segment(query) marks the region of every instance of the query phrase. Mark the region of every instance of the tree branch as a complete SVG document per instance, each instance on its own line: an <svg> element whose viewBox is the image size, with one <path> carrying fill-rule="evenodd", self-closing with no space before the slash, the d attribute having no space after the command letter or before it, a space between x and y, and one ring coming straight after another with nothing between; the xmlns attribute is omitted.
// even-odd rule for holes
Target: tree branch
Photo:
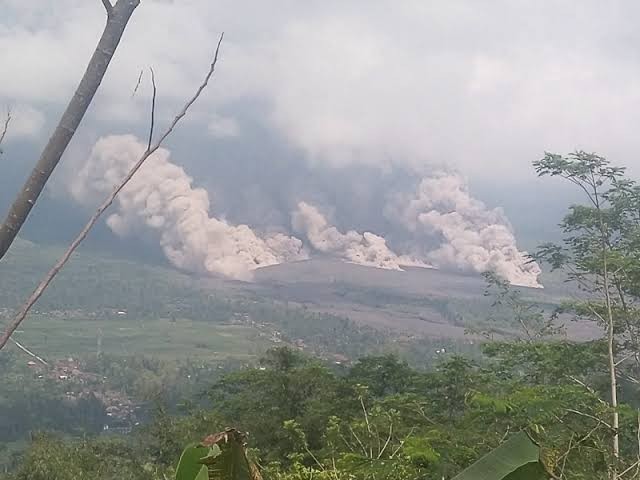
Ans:
<svg viewBox="0 0 640 480"><path fill-rule="evenodd" d="M0 146L1 146L5 138L8 131L9 125L11 121L12 117L11 116L11 110L9 107L7 110L6 117L4 122L2 131L0 134Z"/></svg>
<svg viewBox="0 0 640 480"><path fill-rule="evenodd" d="M111 0L102 0L102 2L104 6L107 13L108 18L109 17L111 16L113 11L113 7L110 1Z"/></svg>
<svg viewBox="0 0 640 480"><path fill-rule="evenodd" d="M598 393L591 387L577 378L569 375L568 378L572 380L578 384L579 385L583 387L601 404L610 408L610 405L602 399Z"/></svg>
<svg viewBox="0 0 640 480"><path fill-rule="evenodd" d="M605 426L611 430L615 432L617 430L613 426L599 418L595 416L573 409L566 409L567 412L576 414L577 415L592 419L601 424Z"/></svg>
<svg viewBox="0 0 640 480"><path fill-rule="evenodd" d="M213 60L203 82L199 87L196 92L187 102L158 140L151 148L146 151L129 171L125 177L100 206L61 257L43 278L8 326L0 338L0 350L5 346L11 336L26 317L30 310L47 288L55 277L68 261L74 252L86 237L101 216L111 205L117 196L146 161L162 144L167 137L172 133L176 126L199 97L207 85L214 72L217 63L220 46L223 39L224 32L218 42Z"/></svg>
<svg viewBox="0 0 640 480"><path fill-rule="evenodd" d="M151 148L153 136L155 119L156 94L157 92L155 80L155 76L153 68L150 68L151 76L151 80L153 89L152 96L151 113L150 122L150 126L147 150L148 152Z"/></svg>
<svg viewBox="0 0 640 480"><path fill-rule="evenodd" d="M26 353L30 356L36 359L40 362L46 366L50 365L42 358L36 354L32 352L17 341L11 337L11 341L21 350Z"/></svg>
<svg viewBox="0 0 640 480"><path fill-rule="evenodd" d="M101 37L81 80L31 173L10 207L4 220L0 225L0 260L2 259L14 241L63 155L80 124L96 93L123 35L129 21L140 0L119 0L111 9L111 14L102 33Z"/></svg>
<svg viewBox="0 0 640 480"><path fill-rule="evenodd" d="M131 96L131 98L133 98L137 92L141 82L144 70L141 70L137 81Z"/></svg>

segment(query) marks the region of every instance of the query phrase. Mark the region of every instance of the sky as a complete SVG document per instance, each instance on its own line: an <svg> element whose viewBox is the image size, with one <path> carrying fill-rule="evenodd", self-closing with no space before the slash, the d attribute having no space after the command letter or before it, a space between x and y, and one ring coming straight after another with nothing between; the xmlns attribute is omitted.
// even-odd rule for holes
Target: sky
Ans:
<svg viewBox="0 0 640 480"><path fill-rule="evenodd" d="M640 119L640 32L637 28L640 5L630 1L517 1L345 1L142 0L132 19L95 100L52 183L48 194L62 201L97 140L108 135L130 133L144 138L148 124L150 88L146 71L151 66L157 74L159 123L167 122L201 80L208 67L220 33L225 32L219 67L210 87L167 145L173 159L209 194L213 211L220 217L258 227L287 224L289 212L298 200L313 201L340 228L392 230L383 215L388 191L414 189L421 178L440 171L457 172L470 184L471 193L491 207L502 207L525 244L549 232L571 195L552 182L537 180L530 164L548 151L565 153L580 149L597 152L635 172L639 170L637 125ZM11 106L14 117L4 150L7 192L26 171L49 134L83 72L106 20L100 0L0 0L0 105ZM145 71L139 91L131 96L141 70Z"/></svg>

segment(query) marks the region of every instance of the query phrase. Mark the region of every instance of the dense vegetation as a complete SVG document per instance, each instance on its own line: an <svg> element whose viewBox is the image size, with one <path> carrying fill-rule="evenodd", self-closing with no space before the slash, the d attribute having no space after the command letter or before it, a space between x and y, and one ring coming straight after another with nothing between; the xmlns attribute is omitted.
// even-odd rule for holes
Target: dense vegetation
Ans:
<svg viewBox="0 0 640 480"><path fill-rule="evenodd" d="M431 371L415 370L393 356L366 357L347 368L325 365L286 347L270 350L256 367L231 371L212 383L203 396L197 396L181 407L181 415L158 409L150 423L134 430L129 436L91 437L63 442L56 436L36 434L11 479L129 478L138 479L170 478L184 445L232 425L249 433L250 456L263 468L263 476L274 479L341 478L448 479L515 432L525 430L544 446L544 457L549 467L568 478L605 478L610 458L607 447L612 433L601 417L609 408L599 399L606 394L605 347L602 342L579 344L556 342L541 344L519 342L486 344L487 361L481 366L458 356L449 357ZM631 440L637 433L636 401L638 391L632 384L625 386L625 403L620 409L622 429L628 437L623 458L634 459L638 448ZM599 387L595 391L583 386L588 383Z"/></svg>

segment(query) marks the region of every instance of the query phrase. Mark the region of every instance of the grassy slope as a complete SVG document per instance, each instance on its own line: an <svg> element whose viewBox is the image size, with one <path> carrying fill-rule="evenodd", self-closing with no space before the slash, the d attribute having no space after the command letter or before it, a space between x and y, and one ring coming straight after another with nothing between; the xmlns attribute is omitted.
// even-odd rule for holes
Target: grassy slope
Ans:
<svg viewBox="0 0 640 480"><path fill-rule="evenodd" d="M171 269L140 264L107 256L97 256L81 253L74 257L36 306L15 337L40 353L54 357L95 353L98 335L102 330L102 352L118 354L146 354L169 357L245 357L264 350L270 343L260 331L250 326L223 324L231 319L214 308L215 300L203 305L194 313L188 309L194 304L202 304L203 294L189 277ZM54 247L42 247L20 240L0 266L0 321L4 322L32 289L46 269L60 255L61 249ZM117 315L117 310L127 310L127 316ZM188 314L196 320L184 318Z"/></svg>
<svg viewBox="0 0 640 480"><path fill-rule="evenodd" d="M467 344L464 328L483 324L490 315L490 301L483 297L484 283L477 277L420 269L403 272L384 271L336 262L316 261L272 267L257 272L255 285L216 279L198 279L169 268L148 265L101 254L81 253L73 258L41 300L17 337L45 355L62 356L96 353L98 335L102 330L102 352L118 354L146 354L165 357L245 358L256 355L274 343L274 335L278 330L291 340L302 339L313 352L354 354L370 353L384 342L399 349L396 337L428 337L435 343L444 338ZM0 322L6 321L61 252L60 248L39 246L20 240L0 264ZM558 301L561 282L549 277L554 289L528 290L526 294L545 304ZM510 328L506 317L496 326L506 331ZM366 329L371 326L380 330L376 333ZM126 316L116 314L120 310L127 310Z"/></svg>

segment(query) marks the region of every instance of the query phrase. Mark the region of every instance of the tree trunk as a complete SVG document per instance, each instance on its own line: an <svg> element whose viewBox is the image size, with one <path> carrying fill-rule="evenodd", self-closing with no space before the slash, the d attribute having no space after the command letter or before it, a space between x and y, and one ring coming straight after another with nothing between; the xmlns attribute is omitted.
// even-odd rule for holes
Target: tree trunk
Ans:
<svg viewBox="0 0 640 480"><path fill-rule="evenodd" d="M617 378L615 354L615 335L614 320L609 289L609 282L608 263L606 257L607 253L605 249L603 264L603 276L605 296L605 303L607 311L607 327L608 365L609 369L612 415L612 425L613 430L612 445L612 451L614 459L614 464L610 476L611 480L618 480L618 464L620 455L619 438L619 420L617 390Z"/></svg>
<svg viewBox="0 0 640 480"><path fill-rule="evenodd" d="M112 6L108 1L102 0L108 13L107 22L96 49L78 86L62 117L44 149L36 166L12 205L4 222L0 227L0 260L5 255L28 216L48 180L61 158L83 118L104 76L124 32L126 26L140 0L119 0Z"/></svg>
<svg viewBox="0 0 640 480"><path fill-rule="evenodd" d="M612 415L612 421L611 426L613 430L612 445L613 465L610 465L610 480L618 480L619 477L618 472L620 453L619 438L619 420L617 390L617 378L615 352L615 328L614 319L610 289L610 283L608 263L609 244L607 240L608 238L608 230L603 218L599 197L594 184L594 203L598 213L599 224L601 237L602 251L602 272L603 288L605 299L607 330L607 353L611 399Z"/></svg>

